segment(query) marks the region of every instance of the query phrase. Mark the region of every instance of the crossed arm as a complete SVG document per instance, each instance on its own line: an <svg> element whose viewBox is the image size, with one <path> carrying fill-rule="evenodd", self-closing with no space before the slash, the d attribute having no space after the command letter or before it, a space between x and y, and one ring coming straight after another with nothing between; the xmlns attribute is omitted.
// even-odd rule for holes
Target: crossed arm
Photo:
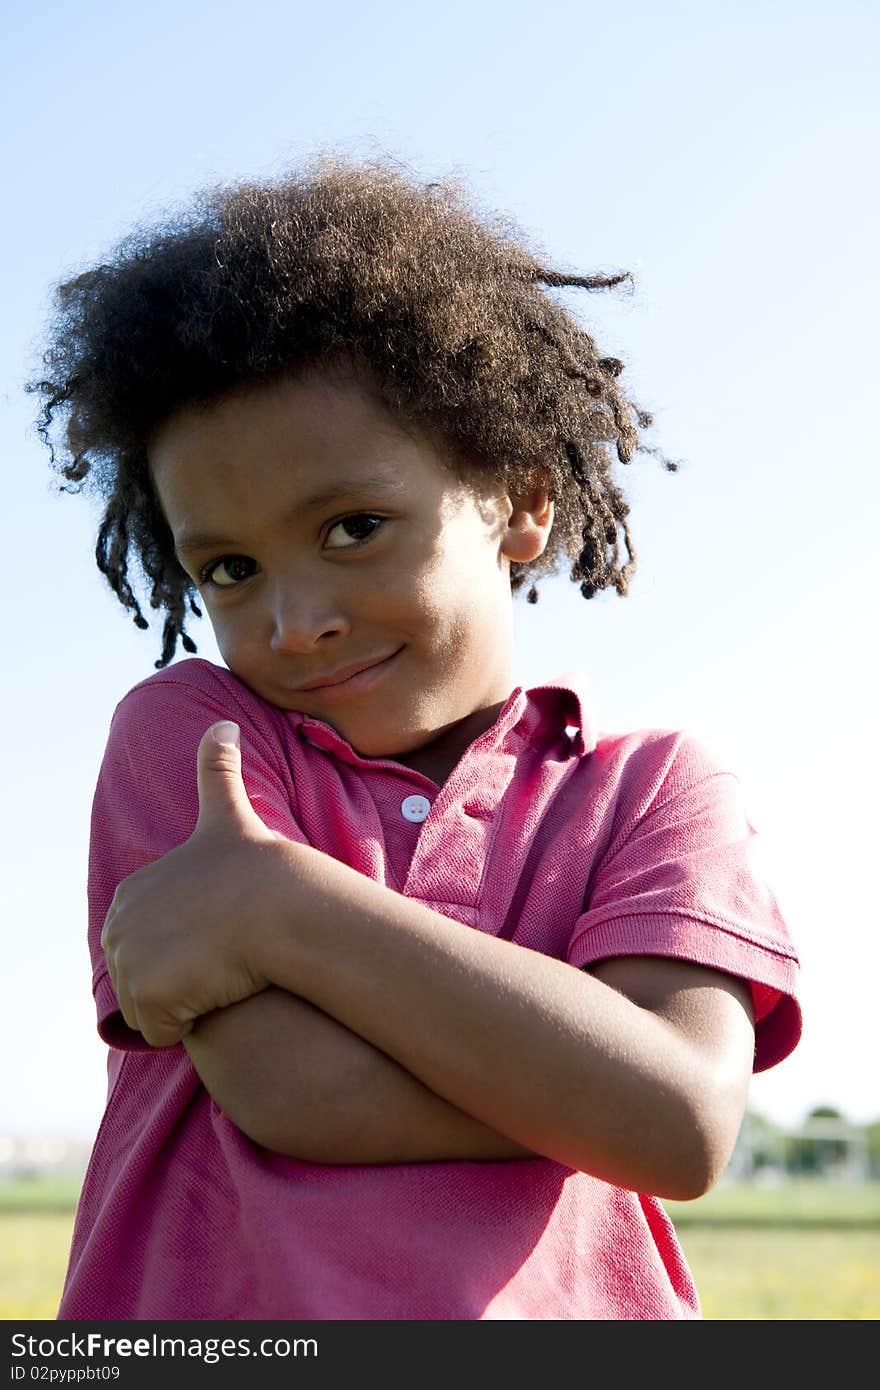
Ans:
<svg viewBox="0 0 880 1390"><path fill-rule="evenodd" d="M207 1090L223 1111L254 1141L277 1152L309 1162L373 1164L458 1159L497 1159L535 1156L532 1151L485 1126L435 1094L397 1062L303 998L273 986L245 1000L202 1017L183 1042Z"/></svg>
<svg viewBox="0 0 880 1390"><path fill-rule="evenodd" d="M433 1092L395 1060L308 1001L273 985L245 1000L203 1016L183 1042L205 1086L221 1109L254 1141L279 1153L317 1163L393 1163L447 1160L493 1161L536 1157L536 1151L481 1122ZM691 1160L697 1182L689 1182L687 1165L673 1176L677 1191L658 1195L696 1196L713 1184L728 1160L744 1112L753 1043L750 990L736 978L677 960L630 956L599 963L589 981L573 970L572 975L607 1008L617 1032L593 1041L590 1067L600 1108L595 1111L597 1140L612 1127L651 1163L655 1136L681 1120L681 1098L676 1105L675 1090L684 1091L684 1122L690 1134L672 1148L705 1150L703 1162ZM638 1010L654 1016L660 1049L653 1066L666 1073L668 1095L660 1085L653 1094L613 1060L614 1047L639 1047L639 1027L652 1021L639 1017ZM653 1190L657 1182L632 1184Z"/></svg>
<svg viewBox="0 0 880 1390"><path fill-rule="evenodd" d="M713 1184L728 1161L744 1112L755 1044L750 989L733 976L683 961L645 956L607 959L587 971L449 919L308 846L279 839L257 818L242 786L238 754L212 747L210 732L199 749L200 818L190 839L121 882L105 920L101 941L124 1018L158 1047L182 1040L214 1101L257 1143L310 1162L357 1163L545 1157L624 1187L671 1198L695 1198Z"/></svg>

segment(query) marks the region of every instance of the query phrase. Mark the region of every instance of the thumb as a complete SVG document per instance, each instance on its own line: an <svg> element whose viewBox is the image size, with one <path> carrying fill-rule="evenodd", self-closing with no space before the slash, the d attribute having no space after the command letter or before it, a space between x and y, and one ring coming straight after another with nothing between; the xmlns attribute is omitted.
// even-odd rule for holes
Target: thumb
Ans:
<svg viewBox="0 0 880 1390"><path fill-rule="evenodd" d="M253 820L256 815L250 802L242 777L239 727L233 722L224 720L211 725L202 736L197 755L197 775L199 811L196 829L200 831L228 828L232 821L242 824Z"/></svg>

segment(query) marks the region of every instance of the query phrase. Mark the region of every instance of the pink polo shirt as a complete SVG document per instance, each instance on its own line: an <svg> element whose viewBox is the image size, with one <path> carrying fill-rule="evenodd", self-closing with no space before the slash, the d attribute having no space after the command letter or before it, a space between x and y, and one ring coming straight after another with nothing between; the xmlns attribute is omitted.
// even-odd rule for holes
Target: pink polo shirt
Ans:
<svg viewBox="0 0 880 1390"><path fill-rule="evenodd" d="M207 726L227 716L242 727L244 780L254 807L269 826L452 918L578 966L615 955L654 954L692 960L751 981L757 1015L756 1071L780 1062L798 1041L797 959L775 900L754 858L755 832L745 813L738 780L688 733L654 729L599 735L592 726L585 679L575 673L511 694L494 725L469 746L443 786L391 759L363 759L327 722L268 705L226 670L195 658L179 662L139 683L117 706L94 796L89 870L89 939L100 1036L108 1043L108 1098L79 1203L59 1319L342 1319L361 1320L662 1319L699 1317L699 1298L661 1202L546 1159L344 1166L303 1163L254 1144L212 1101L182 1046L155 1050L124 1025L99 946L104 918L118 881L188 838L197 819L196 749Z"/></svg>

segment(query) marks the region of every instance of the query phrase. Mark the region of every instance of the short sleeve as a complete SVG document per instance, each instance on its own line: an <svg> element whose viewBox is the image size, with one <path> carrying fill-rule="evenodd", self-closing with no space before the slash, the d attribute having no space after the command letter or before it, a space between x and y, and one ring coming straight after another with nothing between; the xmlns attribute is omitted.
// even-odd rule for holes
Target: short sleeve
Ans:
<svg viewBox="0 0 880 1390"><path fill-rule="evenodd" d="M645 748L628 760L628 775L621 781L617 830L591 876L585 906L569 943L568 962L581 967L611 956L639 954L678 957L743 978L751 984L756 1018L755 1072L780 1062L797 1044L801 1031L801 1012L797 1000L798 960L784 919L762 869L758 834L748 818L738 777L720 767L706 746L688 734L679 734Z"/></svg>
<svg viewBox="0 0 880 1390"><path fill-rule="evenodd" d="M208 663L193 661L169 669L135 687L115 709L92 803L88 876L89 945L99 1034L112 1048L147 1051L151 1046L123 1021L100 941L105 917L117 887L124 878L183 843L194 830L198 815L197 750L205 730L220 718L234 719L241 727L243 781L253 806L267 826L291 840L307 842L296 820L291 785L268 720L253 719L249 692Z"/></svg>

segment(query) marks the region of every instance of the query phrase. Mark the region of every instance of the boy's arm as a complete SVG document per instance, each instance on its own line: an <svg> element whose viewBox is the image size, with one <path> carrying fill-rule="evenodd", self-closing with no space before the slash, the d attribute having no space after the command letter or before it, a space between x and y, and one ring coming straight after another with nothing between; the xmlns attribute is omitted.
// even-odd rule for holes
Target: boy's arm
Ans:
<svg viewBox="0 0 880 1390"><path fill-rule="evenodd" d="M240 841L207 827L185 845L128 879L116 895L104 929L108 966L125 1021L158 1047L183 1041L206 1014L242 1003L272 985L302 998L395 1061L429 1091L529 1150L617 1185L680 1200L702 1195L726 1166L744 1114L755 1046L749 986L725 973L681 960L637 957L600 962L588 973L560 960L456 922L309 847L273 839ZM200 884L197 910L192 903L193 884Z"/></svg>
<svg viewBox="0 0 880 1390"><path fill-rule="evenodd" d="M238 1003L202 1016L182 1041L207 1090L224 1113L255 1143L302 1161L327 1164L371 1164L460 1160L496 1160L537 1157L532 1151L498 1133L435 1094L390 1057L304 999L273 986Z"/></svg>
<svg viewBox="0 0 880 1390"><path fill-rule="evenodd" d="M294 845L289 850L300 884L298 908L284 921L285 893L279 895L278 934L266 936L265 977L284 988L294 989L384 1051L430 1088L540 1155L620 1186L682 1201L701 1195L714 1184L727 1164L745 1111L755 1040L749 984L721 971L669 957L608 958L586 971L507 940L483 934L369 880L331 859Z"/></svg>
<svg viewBox="0 0 880 1390"><path fill-rule="evenodd" d="M273 836L254 811L243 784L238 752L215 727L201 740L198 763L199 817L190 840L128 877L117 889L102 930L102 944L116 997L126 1023L159 1048L181 1041L204 1014L236 1004L272 985L303 998L394 1060L437 1096L538 1154L620 1186L680 1200L703 1194L727 1164L744 1113L754 1058L755 1033L750 986L716 962L711 966L645 953L591 963L589 974L567 962L455 921L311 847ZM692 868L687 882L698 888L742 819L706 810L699 793L688 819L688 856L704 864L702 877ZM649 821L653 841L667 819L674 852L681 858L681 818L691 809L686 796L671 797ZM604 889L616 906L645 896L620 892L609 869ZM748 875L731 875L730 899L740 905ZM656 944L668 947L666 919L679 905L673 897Z"/></svg>
<svg viewBox="0 0 880 1390"><path fill-rule="evenodd" d="M474 1120L424 1086L395 1061L312 1004L280 988L273 988L200 1017L185 1041L194 1064L214 1101L251 1139L305 1161L384 1163L460 1157L505 1158L530 1152ZM195 659L144 683L126 696L115 712L94 799L89 874L90 941L95 969L107 966L99 939L115 892L126 878L183 846L196 827L199 811L196 777L197 750L212 715L218 720L225 711L246 726L247 791L267 828L288 840L306 839L294 813L290 787L282 777L283 760L273 760L274 736L259 707L230 677ZM115 1010L99 1020L113 1032L112 1042L131 1032ZM249 905L252 901L251 877L247 874ZM162 913L168 915L168 899L163 896Z"/></svg>

